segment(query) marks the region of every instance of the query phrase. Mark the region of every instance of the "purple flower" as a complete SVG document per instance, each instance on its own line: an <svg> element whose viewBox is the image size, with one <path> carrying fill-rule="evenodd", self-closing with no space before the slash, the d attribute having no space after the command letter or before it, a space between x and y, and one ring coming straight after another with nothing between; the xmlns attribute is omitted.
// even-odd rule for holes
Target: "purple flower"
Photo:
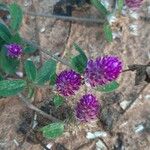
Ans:
<svg viewBox="0 0 150 150"><path fill-rule="evenodd" d="M122 69L122 62L117 58L119 57L113 56L103 56L105 57L100 57L95 60L97 61L93 60L89 60L89 63L88 61L87 66L85 72L85 77L88 83L90 83L90 85L94 87L95 86L106 84L111 81L116 80L120 73L121 73Z"/></svg>
<svg viewBox="0 0 150 150"><path fill-rule="evenodd" d="M17 58L21 55L23 50L22 49L21 45L13 43L14 44L10 44L5 46L7 49L7 54L8 56L13 58Z"/></svg>
<svg viewBox="0 0 150 150"><path fill-rule="evenodd" d="M93 120L97 118L100 111L100 105L96 98L96 97L91 94L86 94L88 95L84 95L77 104L77 105L75 109L75 115L78 120L82 122L87 122Z"/></svg>
<svg viewBox="0 0 150 150"><path fill-rule="evenodd" d="M60 73L57 77L56 82L57 89L61 94L65 96L74 95L74 92L78 90L79 90L79 88L81 84L82 79L81 78L80 74L79 74L72 70L64 70L64 71Z"/></svg>
<svg viewBox="0 0 150 150"><path fill-rule="evenodd" d="M137 10L139 7L140 9L140 7L142 4L143 0L125 0L127 6L133 10Z"/></svg>

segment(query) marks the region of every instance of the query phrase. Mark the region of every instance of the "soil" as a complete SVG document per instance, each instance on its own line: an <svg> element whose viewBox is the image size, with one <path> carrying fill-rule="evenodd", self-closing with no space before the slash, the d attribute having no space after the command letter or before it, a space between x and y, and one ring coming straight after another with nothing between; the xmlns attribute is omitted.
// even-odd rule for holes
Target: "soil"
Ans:
<svg viewBox="0 0 150 150"><path fill-rule="evenodd" d="M87 132L105 131L108 135L99 139L104 142L106 149L113 150L149 150L150 148L150 86L147 86L139 95L140 89L146 84L145 82L135 87L135 72L124 72L118 80L120 86L118 90L114 92L104 94L84 86L80 90L75 96L67 98L66 100L69 106L73 108L76 102L84 93L91 92L97 96L102 105L100 118L91 124L81 124L72 122L68 124L63 135L54 141L45 140L43 144L52 144L54 150L68 149L69 150L96 150L96 144L99 138L92 140L87 139L86 136ZM25 14L21 31L22 36L35 42L42 47L46 51L50 51L54 54L58 54L62 57L67 60L74 54L76 54L72 44L75 42L82 47L89 58L95 58L107 54L111 54L116 55L122 59L124 63L124 70L127 69L127 66L133 64L147 64L150 59L150 28L149 21L140 19L136 21L126 17L122 17L119 24L122 28L122 34L121 38L115 39L113 43L110 44L105 41L101 24L89 23L80 22L82 23L63 21L54 19L37 17L26 15ZM4 98L0 99L0 150L45 150L42 146L33 142L27 142L22 134L18 132L19 125L24 121L21 115L25 112L29 112L33 117L33 112L28 110L20 100L16 97L12 97L8 98ZM56 2L55 0L18 0L18 2L25 11L34 11L42 13L52 13L53 7ZM99 18L99 14L96 9L90 6L86 6L82 9L75 9L73 12L73 16L84 17L94 16ZM51 94L49 90L38 90L38 95L35 100L36 104L39 108L51 98ZM131 35L128 28L130 23L137 23L140 28L137 36ZM140 15L150 17L150 11L149 14L147 10L150 5L149 0L145 0L144 4L140 12ZM121 102L126 101L128 102L136 100L128 110L124 112L120 105ZM40 51L40 55L43 62L51 57ZM144 124L144 130L140 132L136 132L136 127L141 124ZM58 69L60 71L67 67L59 63ZM10 0L2 0L9 3L13 1Z"/></svg>

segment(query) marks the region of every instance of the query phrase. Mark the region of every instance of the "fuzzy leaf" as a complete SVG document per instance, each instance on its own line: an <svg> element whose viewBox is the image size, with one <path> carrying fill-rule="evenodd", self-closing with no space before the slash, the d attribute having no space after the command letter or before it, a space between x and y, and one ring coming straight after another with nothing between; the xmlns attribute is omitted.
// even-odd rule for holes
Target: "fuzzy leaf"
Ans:
<svg viewBox="0 0 150 150"><path fill-rule="evenodd" d="M40 129L43 133L43 136L48 139L54 139L62 135L64 131L64 123L58 122L60 123L52 123Z"/></svg>
<svg viewBox="0 0 150 150"><path fill-rule="evenodd" d="M85 54L81 48L76 44L74 44L75 49L80 53L80 54L76 56L71 59L71 64L74 70L82 74L84 71L87 65L87 62L88 60Z"/></svg>
<svg viewBox="0 0 150 150"><path fill-rule="evenodd" d="M35 82L39 85L42 85L49 80L50 80L50 78L56 71L56 61L55 61L51 59L47 61L43 64L43 65L39 70L37 73L37 77Z"/></svg>
<svg viewBox="0 0 150 150"><path fill-rule="evenodd" d="M26 81L22 80L3 80L1 81L0 82L0 96L12 96L17 94L23 91L26 86Z"/></svg>
<svg viewBox="0 0 150 150"><path fill-rule="evenodd" d="M25 53L29 54L34 53L37 49L38 48L33 45L31 45L27 44L24 50Z"/></svg>
<svg viewBox="0 0 150 150"><path fill-rule="evenodd" d="M64 103L64 98L63 97L59 95L55 95L53 98L54 105L57 107L59 107L63 105Z"/></svg>
<svg viewBox="0 0 150 150"><path fill-rule="evenodd" d="M19 30L22 23L23 16L23 12L21 8L18 4L14 3L13 3L9 5L9 10L11 18L11 21L10 26L13 31L18 31Z"/></svg>
<svg viewBox="0 0 150 150"><path fill-rule="evenodd" d="M113 40L112 32L111 27L109 24L104 24L103 30L105 38L108 42L112 42Z"/></svg>
<svg viewBox="0 0 150 150"><path fill-rule="evenodd" d="M91 0L91 3L96 7L99 12L105 16L109 14L109 13L105 7L101 2L100 0Z"/></svg>
<svg viewBox="0 0 150 150"><path fill-rule="evenodd" d="M12 35L11 34L7 26L0 21L0 35L1 39L7 42L9 41Z"/></svg>
<svg viewBox="0 0 150 150"><path fill-rule="evenodd" d="M29 80L34 81L36 78L37 70L35 66L32 61L28 60L27 59L24 65L27 77Z"/></svg>
<svg viewBox="0 0 150 150"><path fill-rule="evenodd" d="M115 90L119 87L119 84L115 81L112 82L103 86L100 86L95 89L102 92L111 92Z"/></svg>

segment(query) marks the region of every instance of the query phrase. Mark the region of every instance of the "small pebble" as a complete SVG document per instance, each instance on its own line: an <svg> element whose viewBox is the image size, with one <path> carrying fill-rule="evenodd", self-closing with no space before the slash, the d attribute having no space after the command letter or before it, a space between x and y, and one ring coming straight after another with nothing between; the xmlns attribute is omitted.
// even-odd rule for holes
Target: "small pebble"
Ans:
<svg viewBox="0 0 150 150"><path fill-rule="evenodd" d="M96 144L96 150L107 150L107 147L105 145L102 140L98 140L98 142Z"/></svg>
<svg viewBox="0 0 150 150"><path fill-rule="evenodd" d="M40 30L41 33L45 32L46 29L44 28L46 27L42 27Z"/></svg>
<svg viewBox="0 0 150 150"><path fill-rule="evenodd" d="M143 98L146 100L150 100L150 95L147 95Z"/></svg>
<svg viewBox="0 0 150 150"><path fill-rule="evenodd" d="M16 74L18 76L21 78L23 77L23 72L17 71Z"/></svg>
<svg viewBox="0 0 150 150"><path fill-rule="evenodd" d="M88 132L86 136L87 139L94 139L98 137L106 137L107 135L107 133L103 131L98 131L91 133L92 132Z"/></svg>
<svg viewBox="0 0 150 150"><path fill-rule="evenodd" d="M50 149L51 149L53 145L54 144L50 143L49 144L48 143L46 147ZM44 150L46 150L45 148Z"/></svg>
<svg viewBox="0 0 150 150"><path fill-rule="evenodd" d="M148 6L148 14L150 14L150 6Z"/></svg>
<svg viewBox="0 0 150 150"><path fill-rule="evenodd" d="M145 127L144 126L143 124L140 124L134 128L135 133L139 133L143 131Z"/></svg>
<svg viewBox="0 0 150 150"><path fill-rule="evenodd" d="M124 100L124 102L123 100L120 104L120 107L124 110L128 107L131 101Z"/></svg>

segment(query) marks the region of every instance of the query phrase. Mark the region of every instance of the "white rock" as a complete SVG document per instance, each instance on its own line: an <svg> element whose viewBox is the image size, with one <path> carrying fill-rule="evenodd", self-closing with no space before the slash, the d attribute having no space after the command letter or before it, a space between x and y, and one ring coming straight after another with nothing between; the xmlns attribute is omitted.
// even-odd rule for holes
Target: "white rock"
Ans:
<svg viewBox="0 0 150 150"><path fill-rule="evenodd" d="M46 27L42 27L40 30L41 33L45 32L46 29L44 28Z"/></svg>
<svg viewBox="0 0 150 150"><path fill-rule="evenodd" d="M107 133L103 131L97 131L94 133L96 137L106 137L107 135Z"/></svg>
<svg viewBox="0 0 150 150"><path fill-rule="evenodd" d="M124 110L127 108L131 101L124 100L124 102L123 100L120 104L120 107Z"/></svg>
<svg viewBox="0 0 150 150"><path fill-rule="evenodd" d="M49 145L48 143L46 147L50 149L51 149L53 144L51 143L49 143ZM46 150L45 148L44 150Z"/></svg>
<svg viewBox="0 0 150 150"><path fill-rule="evenodd" d="M96 138L94 134L90 132L88 132L86 136L87 139L95 139Z"/></svg>
<svg viewBox="0 0 150 150"><path fill-rule="evenodd" d="M92 132L88 132L86 136L87 139L94 139L98 137L106 137L107 135L107 133L103 131L98 131L91 133Z"/></svg>
<svg viewBox="0 0 150 150"><path fill-rule="evenodd" d="M121 37L121 33L119 32L114 32L112 33L113 39L120 38Z"/></svg>
<svg viewBox="0 0 150 150"><path fill-rule="evenodd" d="M17 71L16 74L18 76L21 78L23 77L23 72Z"/></svg>
<svg viewBox="0 0 150 150"><path fill-rule="evenodd" d="M134 128L135 133L139 133L143 131L145 127L143 126L145 125L142 124L138 125L138 126Z"/></svg>
<svg viewBox="0 0 150 150"><path fill-rule="evenodd" d="M96 144L96 150L107 150L107 148L103 142L104 141L98 140L98 142Z"/></svg>
<svg viewBox="0 0 150 150"><path fill-rule="evenodd" d="M150 6L148 6L148 14L150 14Z"/></svg>
<svg viewBox="0 0 150 150"><path fill-rule="evenodd" d="M144 98L146 99L144 100L150 100L150 95L146 95Z"/></svg>

